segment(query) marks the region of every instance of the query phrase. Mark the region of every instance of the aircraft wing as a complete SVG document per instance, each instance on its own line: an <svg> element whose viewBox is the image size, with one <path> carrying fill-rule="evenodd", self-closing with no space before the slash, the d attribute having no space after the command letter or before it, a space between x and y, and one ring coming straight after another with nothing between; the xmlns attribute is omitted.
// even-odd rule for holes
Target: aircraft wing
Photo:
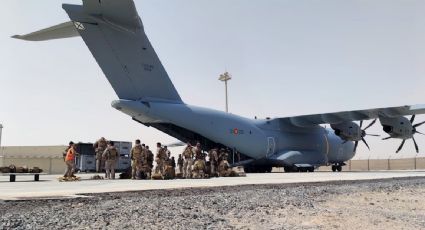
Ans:
<svg viewBox="0 0 425 230"><path fill-rule="evenodd" d="M322 124L336 124L344 122L354 121L365 120L373 119L381 117L386 117L390 118L418 114L425 114L425 104L420 105L404 106L396 107L392 107L371 109L339 112L318 114L297 116L292 117L278 118L286 123L299 127L311 127Z"/></svg>

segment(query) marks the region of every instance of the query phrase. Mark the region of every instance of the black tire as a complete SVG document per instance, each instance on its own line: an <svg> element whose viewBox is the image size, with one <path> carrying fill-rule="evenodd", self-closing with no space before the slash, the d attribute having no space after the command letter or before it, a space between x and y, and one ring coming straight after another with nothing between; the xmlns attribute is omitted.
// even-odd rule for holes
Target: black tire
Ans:
<svg viewBox="0 0 425 230"><path fill-rule="evenodd" d="M301 172L307 172L308 169L305 167L300 167L299 170Z"/></svg>
<svg viewBox="0 0 425 230"><path fill-rule="evenodd" d="M336 172L337 168L337 166L333 165L332 166L332 171L335 172Z"/></svg>
<svg viewBox="0 0 425 230"><path fill-rule="evenodd" d="M341 172L342 170L342 166L340 165L339 164L336 168L338 172Z"/></svg>
<svg viewBox="0 0 425 230"><path fill-rule="evenodd" d="M293 171L292 167L286 166L284 168L284 172L289 173L293 172Z"/></svg>
<svg viewBox="0 0 425 230"><path fill-rule="evenodd" d="M314 172L314 167L308 167L307 170L309 172Z"/></svg>

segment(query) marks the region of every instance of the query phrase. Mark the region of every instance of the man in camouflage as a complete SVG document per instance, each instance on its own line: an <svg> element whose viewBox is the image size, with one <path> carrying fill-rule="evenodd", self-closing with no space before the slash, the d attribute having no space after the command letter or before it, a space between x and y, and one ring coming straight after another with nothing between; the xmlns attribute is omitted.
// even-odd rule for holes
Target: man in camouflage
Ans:
<svg viewBox="0 0 425 230"><path fill-rule="evenodd" d="M140 140L136 140L135 142L135 146L131 149L130 158L131 156L132 177L132 179L141 179L142 163L142 155L144 151L144 150L141 144L140 145Z"/></svg>
<svg viewBox="0 0 425 230"><path fill-rule="evenodd" d="M155 171L156 174L161 173L159 174L164 175L165 171L165 165L167 157L167 155L165 151L162 147L161 143L157 143L157 149L156 160L155 158L157 165Z"/></svg>
<svg viewBox="0 0 425 230"><path fill-rule="evenodd" d="M194 148L192 148L193 155L195 156L195 161L193 169L193 176L196 178L204 178L205 176L205 165L204 154L202 153L202 149L200 143L198 142Z"/></svg>
<svg viewBox="0 0 425 230"><path fill-rule="evenodd" d="M150 149L149 150L149 146L146 146L147 155L148 161L147 161L149 166L151 170L153 169L154 155Z"/></svg>
<svg viewBox="0 0 425 230"><path fill-rule="evenodd" d="M193 161L193 158L192 145L188 142L186 147L183 152L184 161L183 166L183 178L189 178L191 177L191 173Z"/></svg>
<svg viewBox="0 0 425 230"><path fill-rule="evenodd" d="M218 175L221 177L225 177L230 175L231 171L230 166L228 162L228 154L227 150L223 149L220 150L219 160L218 171Z"/></svg>
<svg viewBox="0 0 425 230"><path fill-rule="evenodd" d="M148 146L144 146L142 153L142 167L143 177L147 179L151 177L151 171L152 169L149 163L149 151Z"/></svg>
<svg viewBox="0 0 425 230"><path fill-rule="evenodd" d="M115 179L115 169L116 161L118 160L119 156L118 150L115 148L114 143L115 142L110 141L107 146L107 147L102 156L105 161L105 178L108 179Z"/></svg>
<svg viewBox="0 0 425 230"><path fill-rule="evenodd" d="M180 175L181 174L183 174L183 168L184 162L182 156L182 154L179 154L177 162L178 167Z"/></svg>
<svg viewBox="0 0 425 230"><path fill-rule="evenodd" d="M218 149L216 148L212 149L211 149L208 154L209 156L210 166L211 176L217 176L218 158Z"/></svg>
<svg viewBox="0 0 425 230"><path fill-rule="evenodd" d="M107 140L103 137L100 138L100 139L93 144L94 150L95 148L96 158L96 172L100 173L103 168L104 170L104 165L105 163L103 158L102 160L102 155L107 147Z"/></svg>

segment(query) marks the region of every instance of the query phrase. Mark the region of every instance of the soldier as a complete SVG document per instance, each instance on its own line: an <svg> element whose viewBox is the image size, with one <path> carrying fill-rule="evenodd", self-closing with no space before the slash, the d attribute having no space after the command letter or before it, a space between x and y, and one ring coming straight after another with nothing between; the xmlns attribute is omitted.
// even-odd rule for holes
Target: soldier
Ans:
<svg viewBox="0 0 425 230"><path fill-rule="evenodd" d="M177 162L178 167L179 171L179 173L183 173L183 161L182 154L179 154Z"/></svg>
<svg viewBox="0 0 425 230"><path fill-rule="evenodd" d="M228 154L226 150L222 148L220 151L219 161L218 170L218 174L220 177L225 176L229 176L231 171L230 168L230 166L228 162Z"/></svg>
<svg viewBox="0 0 425 230"><path fill-rule="evenodd" d="M151 171L152 169L150 165L150 161L149 150L147 146L144 146L142 153L142 165L143 177L146 178L146 179L151 177Z"/></svg>
<svg viewBox="0 0 425 230"><path fill-rule="evenodd" d="M190 178L191 176L191 169L193 162L193 155L192 148L193 148L189 142L188 142L186 147L184 151L183 152L184 161L183 168L183 178Z"/></svg>
<svg viewBox="0 0 425 230"><path fill-rule="evenodd" d="M149 146L146 146L147 155L148 159L148 164L151 170L153 169L154 154L152 152L149 148Z"/></svg>
<svg viewBox="0 0 425 230"><path fill-rule="evenodd" d="M171 165L171 154L170 150L166 147L168 146L164 146L163 149L166 156L165 163L167 165Z"/></svg>
<svg viewBox="0 0 425 230"><path fill-rule="evenodd" d="M65 161L67 168L64 177L76 177L74 176L75 168L75 157L79 155L80 154L76 152L76 148L75 144L71 141L69 144L69 148L65 157Z"/></svg>
<svg viewBox="0 0 425 230"><path fill-rule="evenodd" d="M196 147L192 148L192 151L195 157L194 170L197 178L204 178L205 174L205 166L204 155L202 152L201 146L199 142L196 145Z"/></svg>
<svg viewBox="0 0 425 230"><path fill-rule="evenodd" d="M117 150L114 145L114 141L110 141L107 146L107 147L102 156L105 161L105 178L108 179L115 179L115 170L116 160L118 159L119 155L118 151Z"/></svg>
<svg viewBox="0 0 425 230"><path fill-rule="evenodd" d="M107 142L105 138L103 137L100 138L100 139L93 144L94 150L95 148L96 158L96 172L100 173L103 168L104 170L104 165L105 163L103 158L102 160L102 155L105 150L107 147Z"/></svg>
<svg viewBox="0 0 425 230"><path fill-rule="evenodd" d="M132 178L130 179L142 179L140 178L142 167L142 154L144 150L141 144L140 145L140 140L136 140L135 142L135 146L131 149L131 154L130 152L132 171Z"/></svg>
<svg viewBox="0 0 425 230"><path fill-rule="evenodd" d="M164 148L161 147L161 143L157 143L157 150L156 159L157 164L156 168L155 173L159 173L158 172L162 175L164 175L165 171L165 165L167 157L166 152L165 153Z"/></svg>
<svg viewBox="0 0 425 230"><path fill-rule="evenodd" d="M172 170L173 168L173 178L174 178L176 174L176 169L175 171L176 167L176 162L174 157L171 157L171 161L170 159Z"/></svg>
<svg viewBox="0 0 425 230"><path fill-rule="evenodd" d="M217 174L216 170L218 166L218 149L216 148L212 149L211 149L208 154L209 156L210 166L211 172L211 176L216 176Z"/></svg>

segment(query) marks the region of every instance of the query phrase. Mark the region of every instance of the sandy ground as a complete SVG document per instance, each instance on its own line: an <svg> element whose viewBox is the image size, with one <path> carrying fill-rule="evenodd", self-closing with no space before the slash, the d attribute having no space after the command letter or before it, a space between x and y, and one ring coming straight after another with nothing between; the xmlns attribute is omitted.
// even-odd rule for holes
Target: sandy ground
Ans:
<svg viewBox="0 0 425 230"><path fill-rule="evenodd" d="M89 198L53 200L1 201L0 206L0 229L167 229L425 229L425 178L386 179L367 181L328 182L299 184L249 185L222 187L161 190L154 190L131 192L95 194Z"/></svg>

